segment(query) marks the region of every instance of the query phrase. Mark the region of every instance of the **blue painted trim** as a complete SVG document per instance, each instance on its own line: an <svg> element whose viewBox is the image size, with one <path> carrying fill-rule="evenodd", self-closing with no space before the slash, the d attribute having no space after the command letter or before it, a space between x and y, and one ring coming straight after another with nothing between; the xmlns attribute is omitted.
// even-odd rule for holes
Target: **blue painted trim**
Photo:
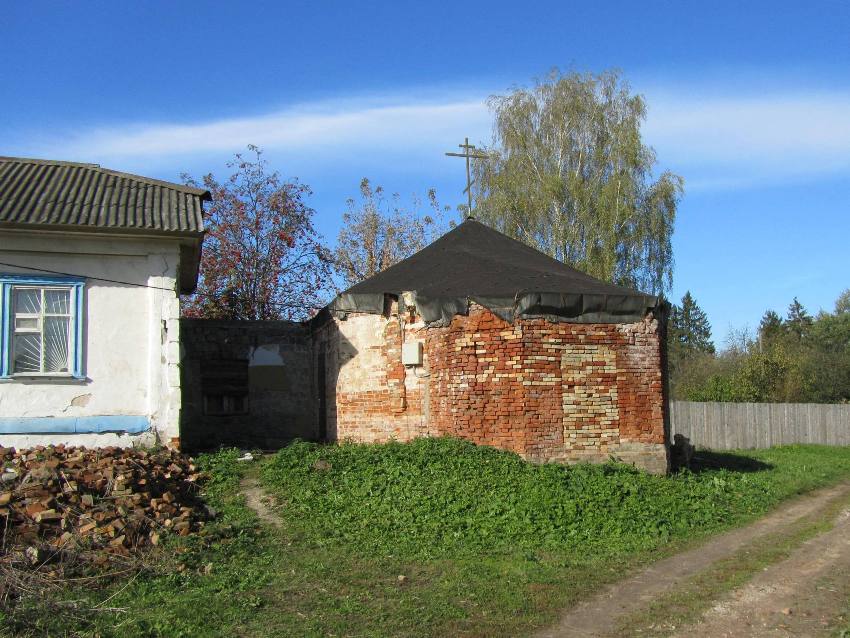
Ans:
<svg viewBox="0 0 850 638"><path fill-rule="evenodd" d="M0 434L49 434L56 433L73 434L114 432L135 434L150 431L150 422L146 416L120 416L68 417L8 417L0 418Z"/></svg>
<svg viewBox="0 0 850 638"><path fill-rule="evenodd" d="M27 274L11 274L5 273L0 275L0 282L21 285L44 285L48 286L55 285L66 285L81 284L85 282L85 277L69 276L39 276Z"/></svg>
<svg viewBox="0 0 850 638"><path fill-rule="evenodd" d="M11 363L11 317L10 313L11 303L11 286L2 280L0 280L0 378L4 378L9 376Z"/></svg>
<svg viewBox="0 0 850 638"><path fill-rule="evenodd" d="M70 362L72 367L71 372L74 377L79 379L83 377L83 304L84 282L78 282L74 286L73 295L74 293L75 323L75 338L73 354L73 361Z"/></svg>
<svg viewBox="0 0 850 638"><path fill-rule="evenodd" d="M11 343L12 335L11 292L13 285L58 286L71 286L75 309L72 354L69 361L71 374L74 378L83 379L83 313L85 278L68 276L36 276L28 274L0 274L0 378L11 378Z"/></svg>

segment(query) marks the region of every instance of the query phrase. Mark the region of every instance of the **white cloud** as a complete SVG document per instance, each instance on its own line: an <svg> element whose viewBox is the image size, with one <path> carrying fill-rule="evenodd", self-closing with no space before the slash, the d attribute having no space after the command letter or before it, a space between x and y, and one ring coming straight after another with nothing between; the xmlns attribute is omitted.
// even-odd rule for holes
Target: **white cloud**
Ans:
<svg viewBox="0 0 850 638"><path fill-rule="evenodd" d="M648 96L649 114L644 131L647 139L655 146L661 164L692 178L689 185L707 189L732 188L789 178L808 178L826 173L842 172L850 169L850 92L820 93L777 93L758 96L731 97L701 96L689 91L687 96L681 97L665 92Z"/></svg>
<svg viewBox="0 0 850 638"><path fill-rule="evenodd" d="M390 98L383 104L361 101L344 101L307 104L256 116L183 124L158 123L94 129L70 135L59 147L43 146L38 150L48 154L61 150L61 156L85 158L168 158L176 156L211 154L219 155L242 150L251 142L267 150L283 149L289 153L302 152L331 155L356 149L373 150L389 147L413 148L431 145L448 137L455 139L459 131L473 129L486 132L489 126L487 109L483 99L451 97L440 101L406 102Z"/></svg>
<svg viewBox="0 0 850 638"><path fill-rule="evenodd" d="M36 139L19 146L20 154L77 159L127 167L171 165L188 157L221 159L254 143L265 149L320 164L377 160L383 153L393 165L407 161L411 170L422 170L424 162L440 162L443 152L465 135L478 142L490 137L490 117L485 103L487 94L431 93L428 97L403 95L303 104L259 115L182 124L168 123L129 124L69 132L52 132L48 142L41 144ZM758 95L720 95L706 87L684 87L674 92L669 86L646 92L650 112L644 129L645 139L657 149L660 166L685 175L687 190L731 189L788 179L807 179L826 173L850 171L850 92L817 93L791 89Z"/></svg>

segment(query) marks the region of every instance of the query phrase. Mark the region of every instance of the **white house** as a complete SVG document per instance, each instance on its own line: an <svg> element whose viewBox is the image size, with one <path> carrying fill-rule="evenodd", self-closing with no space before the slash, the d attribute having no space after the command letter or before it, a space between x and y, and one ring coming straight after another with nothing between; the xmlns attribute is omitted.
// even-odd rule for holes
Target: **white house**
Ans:
<svg viewBox="0 0 850 638"><path fill-rule="evenodd" d="M179 445L180 373L179 295L195 288L203 233L203 204L210 194L199 189L105 169L93 164L0 157L0 446L24 447L60 443L93 446L149 444Z"/></svg>

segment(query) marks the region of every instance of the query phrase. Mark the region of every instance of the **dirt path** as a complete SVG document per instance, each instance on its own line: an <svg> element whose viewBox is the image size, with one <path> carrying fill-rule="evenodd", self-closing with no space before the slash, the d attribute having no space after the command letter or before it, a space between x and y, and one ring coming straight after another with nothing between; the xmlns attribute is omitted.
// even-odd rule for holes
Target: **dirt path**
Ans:
<svg viewBox="0 0 850 638"><path fill-rule="evenodd" d="M696 635L712 638L768 636L811 636L834 633L833 625L836 615L847 606L847 594L850 589L850 509L844 509L839 515L832 529L807 541L787 559L771 566L755 576L749 583L732 592L704 614L701 620L691 627L683 627L674 635L683 637Z"/></svg>
<svg viewBox="0 0 850 638"><path fill-rule="evenodd" d="M831 503L850 495L850 484L843 484L801 496L748 526L715 537L702 545L656 562L633 576L610 586L598 594L567 611L558 624L538 633L538 638L559 638L604 636L614 632L622 618L636 612L678 584L705 570L714 563L730 556L747 544L765 535L782 529L805 517L827 508ZM698 631L692 630L681 635L719 636L770 635L740 633L740 626L735 626L735 633L706 634L700 625ZM821 552L839 537L829 532L830 537L820 547ZM838 526L847 534L850 523L844 518ZM790 597L795 587L789 578L787 592ZM729 612L718 608L716 612L718 620ZM813 586L818 574L813 572L808 582ZM795 619L793 608L790 616L783 615L787 624L789 619ZM850 561L850 546L843 551ZM707 616L705 620L706 628L713 621ZM809 542L822 540L820 535ZM779 606L780 611L792 604ZM835 543L841 548L847 543ZM718 632L726 630L717 625ZM788 560L797 558L796 554Z"/></svg>
<svg viewBox="0 0 850 638"><path fill-rule="evenodd" d="M256 478L251 476L247 476L240 481L240 490L245 498L247 506L255 512L264 523L277 527L281 527L281 521L279 516L274 513L271 504L271 497L267 496Z"/></svg>

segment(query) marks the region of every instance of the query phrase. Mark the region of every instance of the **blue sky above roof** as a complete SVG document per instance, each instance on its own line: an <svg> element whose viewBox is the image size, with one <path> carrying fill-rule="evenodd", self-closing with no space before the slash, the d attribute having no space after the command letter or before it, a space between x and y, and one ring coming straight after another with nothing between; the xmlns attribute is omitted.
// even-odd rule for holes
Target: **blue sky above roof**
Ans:
<svg viewBox="0 0 850 638"><path fill-rule="evenodd" d="M225 174L226 159L252 142L262 147L273 167L312 186L319 229L330 242L335 239L346 198L355 195L363 175L408 199L436 186L440 200L453 206L463 202L463 163L442 156L468 135L476 143L491 139L486 97L529 82L555 66L595 71L619 67L650 105L644 138L657 149L659 166L682 174L687 182L676 230L675 298L689 288L708 313L720 344L730 327L755 326L765 308L783 311L795 294L811 311L828 307L850 280L845 244L850 224L850 3L836 2L668 2L550 3L480 2L290 3L160 2L16 3L5 8L0 27L0 82L5 94L0 104L0 154L96 162L108 167L176 181L181 172Z"/></svg>

